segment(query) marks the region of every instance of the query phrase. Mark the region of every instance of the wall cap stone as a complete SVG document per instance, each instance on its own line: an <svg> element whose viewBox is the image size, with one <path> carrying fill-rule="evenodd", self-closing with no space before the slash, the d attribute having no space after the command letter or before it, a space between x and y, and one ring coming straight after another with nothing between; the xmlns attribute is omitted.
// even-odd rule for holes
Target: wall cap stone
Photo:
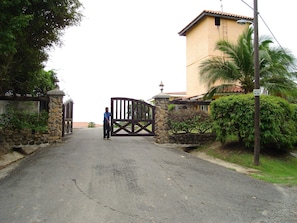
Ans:
<svg viewBox="0 0 297 223"><path fill-rule="evenodd" d="M51 90L47 92L47 95L50 96L65 96L65 95L64 91L63 91L58 88Z"/></svg>
<svg viewBox="0 0 297 223"><path fill-rule="evenodd" d="M170 97L171 96L165 93L163 93L162 92L158 94L153 97L153 99L169 99Z"/></svg>

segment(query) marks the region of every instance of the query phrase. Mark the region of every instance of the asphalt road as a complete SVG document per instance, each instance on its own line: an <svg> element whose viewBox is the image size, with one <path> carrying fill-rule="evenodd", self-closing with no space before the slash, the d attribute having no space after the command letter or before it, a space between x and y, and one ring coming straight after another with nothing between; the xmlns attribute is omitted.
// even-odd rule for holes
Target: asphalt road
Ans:
<svg viewBox="0 0 297 223"><path fill-rule="evenodd" d="M137 137L114 137L110 140L102 140L102 128L75 130L72 137L68 138L64 143L40 149L32 155L21 161L17 167L7 176L0 180L0 223L138 223L194 223L223 222L286 223L297 222L296 188L285 188L262 182L253 179L248 176L208 162L176 149L155 145L153 138Z"/></svg>

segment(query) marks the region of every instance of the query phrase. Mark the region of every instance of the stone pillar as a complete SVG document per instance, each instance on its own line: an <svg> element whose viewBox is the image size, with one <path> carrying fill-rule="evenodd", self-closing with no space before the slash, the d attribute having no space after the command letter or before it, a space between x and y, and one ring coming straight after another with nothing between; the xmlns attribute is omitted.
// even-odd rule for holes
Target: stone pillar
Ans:
<svg viewBox="0 0 297 223"><path fill-rule="evenodd" d="M54 143L63 141L62 140L62 129L63 122L62 124L63 116L63 100L64 92L56 88L56 89L46 92L49 97L49 112L48 123L49 139L49 143Z"/></svg>
<svg viewBox="0 0 297 223"><path fill-rule="evenodd" d="M169 99L169 95L163 93L157 94L159 95L154 96L155 102L155 142L161 144L169 143L168 123L168 109Z"/></svg>

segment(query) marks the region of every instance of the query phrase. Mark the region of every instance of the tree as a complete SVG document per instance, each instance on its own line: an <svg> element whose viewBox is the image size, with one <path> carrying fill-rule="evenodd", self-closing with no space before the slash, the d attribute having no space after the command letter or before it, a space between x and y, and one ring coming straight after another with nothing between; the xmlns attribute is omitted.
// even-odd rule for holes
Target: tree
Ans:
<svg viewBox="0 0 297 223"><path fill-rule="evenodd" d="M216 48L222 52L224 56L217 56L207 59L200 64L200 73L202 80L208 82L209 87L218 81L222 81L224 84L212 88L209 95L210 97L219 89L238 83L243 88L245 93L249 93L253 91L254 87L254 65L253 28L249 27L242 35L240 35L236 44L234 44L226 40L217 41ZM293 79L296 78L296 74L293 69L295 65L295 58L289 51L282 48L269 46L274 43L269 36L262 36L259 40L260 73L260 85L268 90L269 94L278 96L287 97L294 95L297 95L297 86Z"/></svg>
<svg viewBox="0 0 297 223"><path fill-rule="evenodd" d="M63 34L65 28L78 24L82 17L79 11L82 5L78 0L49 0L45 1L29 0L16 0L12 1L6 0L0 1L0 93L4 94L9 91L13 93L19 93L23 94L30 93L23 87L24 83L28 84L39 74L48 58L48 50L55 45L61 44L60 38Z"/></svg>
<svg viewBox="0 0 297 223"><path fill-rule="evenodd" d="M37 96L42 96L46 95L47 92L55 88L57 79L56 73L54 70L46 71L42 69L42 70L39 71L35 77L30 83L29 87L30 88L26 91L31 92L32 95Z"/></svg>

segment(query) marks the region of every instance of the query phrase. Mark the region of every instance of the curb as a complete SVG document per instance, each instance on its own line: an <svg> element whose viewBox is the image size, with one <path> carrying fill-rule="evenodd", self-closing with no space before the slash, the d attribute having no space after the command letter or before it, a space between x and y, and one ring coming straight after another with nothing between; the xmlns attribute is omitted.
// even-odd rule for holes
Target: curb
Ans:
<svg viewBox="0 0 297 223"><path fill-rule="evenodd" d="M37 149L48 146L50 144L42 144L42 145L35 146L37 145L31 146L24 146L14 147L12 151L12 152L6 154L2 156L0 156L0 179L1 179L7 176L10 171L16 166L11 164L13 164L22 159L35 152Z"/></svg>
<svg viewBox="0 0 297 223"><path fill-rule="evenodd" d="M25 157L26 156L18 152L13 151L13 152L6 154L0 157L0 169L3 169L12 163L16 162L16 161L21 159Z"/></svg>

